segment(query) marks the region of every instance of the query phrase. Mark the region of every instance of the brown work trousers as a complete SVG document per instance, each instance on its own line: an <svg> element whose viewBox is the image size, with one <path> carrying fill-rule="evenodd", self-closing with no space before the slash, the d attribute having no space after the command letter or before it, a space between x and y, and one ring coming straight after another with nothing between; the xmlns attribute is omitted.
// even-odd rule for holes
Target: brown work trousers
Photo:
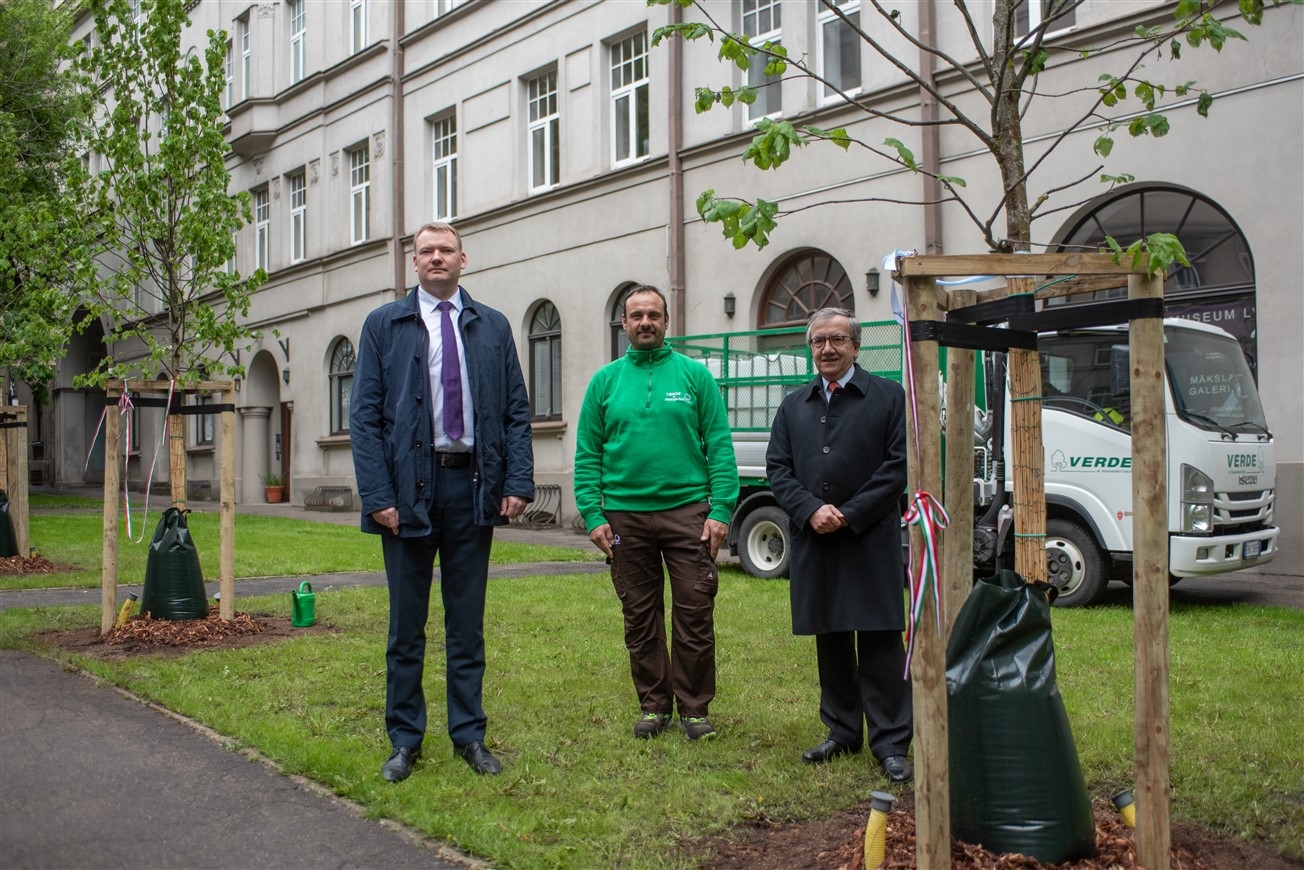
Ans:
<svg viewBox="0 0 1304 870"><path fill-rule="evenodd" d="M642 711L673 714L676 704L680 717L705 717L714 694L716 677L713 612L718 583L717 567L709 551L709 541L700 540L709 508L705 502L657 512L605 511L605 516L616 538L613 546L612 581L623 608L625 641L629 651L633 681ZM670 578L672 603L671 642L667 649L663 562Z"/></svg>

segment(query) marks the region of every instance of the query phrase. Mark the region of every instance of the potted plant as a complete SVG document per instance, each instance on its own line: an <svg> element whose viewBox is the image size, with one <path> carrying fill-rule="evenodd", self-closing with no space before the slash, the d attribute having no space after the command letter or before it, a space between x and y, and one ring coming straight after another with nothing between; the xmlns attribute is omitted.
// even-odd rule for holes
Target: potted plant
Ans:
<svg viewBox="0 0 1304 870"><path fill-rule="evenodd" d="M273 504L282 502L284 497L284 488L283 481L280 475L276 473L269 473L261 475L261 480L264 486L265 499L267 503Z"/></svg>

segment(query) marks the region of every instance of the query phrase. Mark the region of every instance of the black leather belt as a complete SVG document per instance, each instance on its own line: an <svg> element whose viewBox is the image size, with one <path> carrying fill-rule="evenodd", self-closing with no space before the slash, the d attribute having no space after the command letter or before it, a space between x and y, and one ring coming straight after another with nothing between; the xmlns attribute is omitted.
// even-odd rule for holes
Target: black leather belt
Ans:
<svg viewBox="0 0 1304 870"><path fill-rule="evenodd" d="M473 453L469 452L444 452L436 451L435 456L435 463L438 467L455 468L465 468L470 467L473 463Z"/></svg>

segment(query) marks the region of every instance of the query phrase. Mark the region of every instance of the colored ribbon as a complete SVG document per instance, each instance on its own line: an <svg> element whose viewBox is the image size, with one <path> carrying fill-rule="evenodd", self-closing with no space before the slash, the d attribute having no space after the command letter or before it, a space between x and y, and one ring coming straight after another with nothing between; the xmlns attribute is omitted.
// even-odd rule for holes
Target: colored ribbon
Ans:
<svg viewBox="0 0 1304 870"><path fill-rule="evenodd" d="M941 636L941 600L940 591L941 569L938 547L940 532L949 525L949 516L942 504L928 492L920 490L915 493L903 519L909 525L917 527L923 540L921 555L917 559L912 547L910 563L910 619L907 624L907 645L903 678L908 678L917 633L922 622L924 601L931 595L934 602L935 628Z"/></svg>

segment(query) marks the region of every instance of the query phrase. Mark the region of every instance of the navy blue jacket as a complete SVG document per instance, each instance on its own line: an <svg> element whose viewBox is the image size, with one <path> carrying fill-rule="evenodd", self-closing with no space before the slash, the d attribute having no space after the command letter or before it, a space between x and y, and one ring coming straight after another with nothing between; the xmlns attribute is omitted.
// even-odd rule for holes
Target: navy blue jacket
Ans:
<svg viewBox="0 0 1304 870"><path fill-rule="evenodd" d="M428 332L420 314L417 288L406 297L370 312L361 331L350 405L350 434L355 473L361 502L361 531L377 534L389 531L374 521L370 514L389 507L398 508L401 537L416 537L430 534L429 502L437 469L433 461L433 421L429 403ZM475 465L474 511L476 525L491 526L508 522L499 514L502 498L513 495L532 502L534 495L532 442L529 400L510 324L500 312L475 301L459 286L464 306L458 324L462 334L474 411Z"/></svg>

